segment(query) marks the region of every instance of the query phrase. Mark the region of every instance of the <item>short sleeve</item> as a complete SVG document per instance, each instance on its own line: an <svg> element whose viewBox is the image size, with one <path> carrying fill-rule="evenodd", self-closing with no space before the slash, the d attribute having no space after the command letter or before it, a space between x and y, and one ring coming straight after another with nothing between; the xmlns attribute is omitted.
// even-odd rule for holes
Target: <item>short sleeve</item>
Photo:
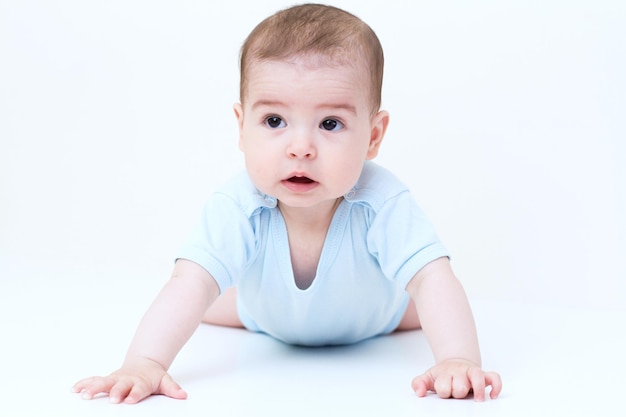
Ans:
<svg viewBox="0 0 626 417"><path fill-rule="evenodd" d="M373 256L377 258L385 276L399 283L404 288L418 271L427 264L435 259L449 255L447 250L440 241L433 226L408 191L404 191L386 201L376 213L370 226L367 239L368 249Z"/></svg>
<svg viewBox="0 0 626 417"><path fill-rule="evenodd" d="M226 194L216 193L205 204L199 223L179 252L177 259L185 259L195 262L205 269L213 276L222 292L227 288L235 284L254 252L255 246L255 239L254 230L249 218L236 201Z"/></svg>

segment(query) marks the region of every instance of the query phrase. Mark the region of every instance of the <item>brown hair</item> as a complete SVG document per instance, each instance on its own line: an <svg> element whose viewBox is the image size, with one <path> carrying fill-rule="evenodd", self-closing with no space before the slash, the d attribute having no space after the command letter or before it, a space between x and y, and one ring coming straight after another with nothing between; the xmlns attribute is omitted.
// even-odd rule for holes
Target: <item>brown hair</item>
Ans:
<svg viewBox="0 0 626 417"><path fill-rule="evenodd" d="M357 17L343 10L330 6L315 4L304 4L283 10L265 19L255 27L246 39L242 47L240 57L240 99L243 103L246 92L247 84L246 74L252 62L256 60L277 60L303 56L314 56L322 58L326 62L356 65L364 63L370 79L370 93L373 112L377 112L380 108L384 60L382 48L378 38L371 28Z"/></svg>

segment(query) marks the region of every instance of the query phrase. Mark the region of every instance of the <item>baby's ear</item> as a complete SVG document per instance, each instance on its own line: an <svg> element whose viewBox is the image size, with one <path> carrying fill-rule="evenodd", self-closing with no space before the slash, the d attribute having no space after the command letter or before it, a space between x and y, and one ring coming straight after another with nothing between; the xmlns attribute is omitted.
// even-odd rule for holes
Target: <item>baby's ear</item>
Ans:
<svg viewBox="0 0 626 417"><path fill-rule="evenodd" d="M241 104L236 102L233 106L234 113L238 123L239 135L239 144L240 150L242 147L242 140L243 122L244 118L243 113L243 108Z"/></svg>
<svg viewBox="0 0 626 417"><path fill-rule="evenodd" d="M370 141L368 151L366 157L367 160L373 159L377 156L381 143L383 139L388 126L390 114L386 111L379 111L373 118L372 120Z"/></svg>

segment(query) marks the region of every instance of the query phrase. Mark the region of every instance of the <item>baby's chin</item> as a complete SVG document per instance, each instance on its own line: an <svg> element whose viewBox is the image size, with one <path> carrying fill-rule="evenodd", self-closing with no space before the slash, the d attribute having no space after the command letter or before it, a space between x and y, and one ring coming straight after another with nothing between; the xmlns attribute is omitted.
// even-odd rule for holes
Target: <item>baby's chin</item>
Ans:
<svg viewBox="0 0 626 417"><path fill-rule="evenodd" d="M343 196L335 197L334 198L322 199L283 198L277 200L277 206L282 209L304 209L302 210L310 209L319 210L320 212L326 209L334 211L339 204L343 200Z"/></svg>

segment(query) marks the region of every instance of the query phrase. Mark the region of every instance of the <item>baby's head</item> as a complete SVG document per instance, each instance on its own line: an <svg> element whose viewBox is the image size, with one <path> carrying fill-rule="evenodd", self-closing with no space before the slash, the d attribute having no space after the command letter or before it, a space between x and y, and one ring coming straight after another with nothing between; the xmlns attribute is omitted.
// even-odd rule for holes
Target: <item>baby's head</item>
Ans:
<svg viewBox="0 0 626 417"><path fill-rule="evenodd" d="M286 60L303 58L322 65L342 65L363 66L358 70L364 70L369 80L369 93L373 115L380 109L384 60L382 48L377 36L369 26L354 15L335 7L315 4L305 4L280 11L261 22L248 36L241 50L240 65L240 102L244 103L247 91L249 69L257 62L267 60Z"/></svg>
<svg viewBox="0 0 626 417"><path fill-rule="evenodd" d="M357 183L365 161L376 157L389 120L388 112L380 111L383 64L382 48L374 32L357 17L334 7L308 4L281 11L260 23L249 35L243 46L241 56L241 101L233 106L239 125L239 146L245 156L247 173L258 190L277 199L282 209L315 207L318 214L323 206L333 211L337 201Z"/></svg>

